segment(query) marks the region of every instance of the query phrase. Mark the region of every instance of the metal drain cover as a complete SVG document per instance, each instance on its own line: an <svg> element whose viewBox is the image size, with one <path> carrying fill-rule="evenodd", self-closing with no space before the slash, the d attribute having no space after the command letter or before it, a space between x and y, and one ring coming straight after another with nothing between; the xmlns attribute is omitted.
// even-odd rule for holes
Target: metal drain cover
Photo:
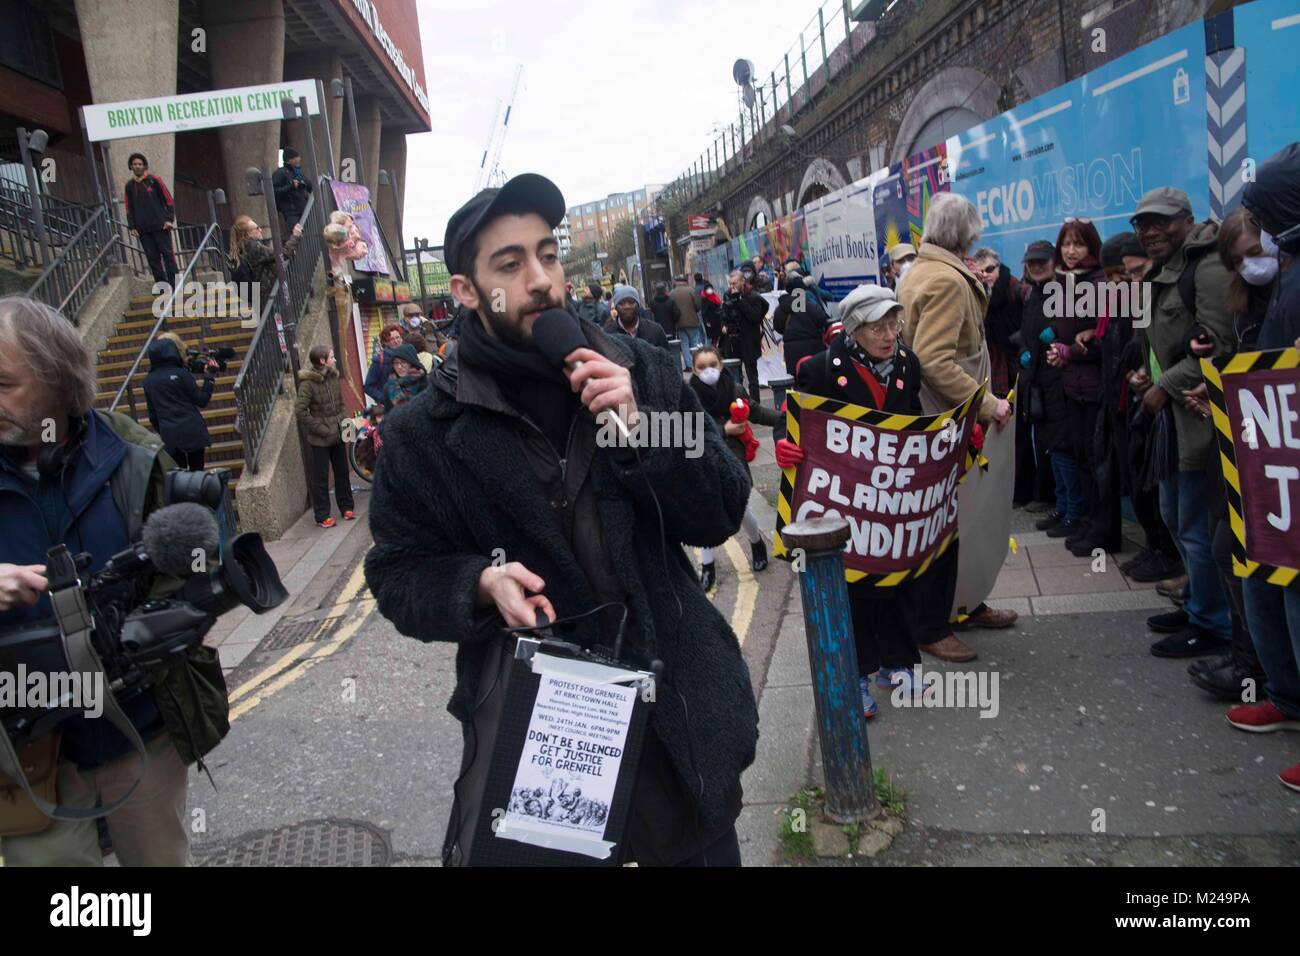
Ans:
<svg viewBox="0 0 1300 956"><path fill-rule="evenodd" d="M301 822L273 830L250 833L227 845L215 849L197 864L202 867L385 867L391 864L392 851L387 834L374 826L360 821L336 819L321 819Z"/></svg>
<svg viewBox="0 0 1300 956"><path fill-rule="evenodd" d="M281 621L265 636L258 646L258 651L269 651L286 649L310 641L320 640L333 630L339 618L335 617L321 620L301 620Z"/></svg>

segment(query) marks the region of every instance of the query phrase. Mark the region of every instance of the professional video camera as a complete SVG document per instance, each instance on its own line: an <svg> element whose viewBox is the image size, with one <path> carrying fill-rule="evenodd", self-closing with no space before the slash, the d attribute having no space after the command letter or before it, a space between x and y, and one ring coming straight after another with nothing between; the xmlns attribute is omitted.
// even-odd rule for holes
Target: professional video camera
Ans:
<svg viewBox="0 0 1300 956"><path fill-rule="evenodd" d="M204 375L209 360L214 361L217 365L220 372L225 373L229 363L235 356L235 350L230 347L221 347L210 349L203 349L190 346L187 350L187 366L194 375Z"/></svg>
<svg viewBox="0 0 1300 956"><path fill-rule="evenodd" d="M92 560L87 553L74 557L64 544L48 550L46 573L53 618L0 631L0 671L59 674L103 668L105 686L120 703L148 688L156 671L182 658L190 648L200 643L219 616L241 604L260 614L279 606L288 595L258 533L245 533L226 540L219 531L209 502L223 491L212 475L174 472L168 475L166 498L171 503L151 514L144 524L140 542L113 556L102 569L83 581L80 576ZM43 707L0 707L0 725L16 749L48 733L64 720L83 711L48 700ZM179 588L164 599L147 595L157 574L184 579ZM87 633L91 654L85 651Z"/></svg>

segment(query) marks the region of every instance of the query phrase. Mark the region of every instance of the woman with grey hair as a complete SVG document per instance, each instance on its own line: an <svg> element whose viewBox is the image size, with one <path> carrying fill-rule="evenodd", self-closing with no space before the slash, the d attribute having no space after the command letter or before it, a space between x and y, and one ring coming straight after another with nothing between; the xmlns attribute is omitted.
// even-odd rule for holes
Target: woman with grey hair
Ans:
<svg viewBox="0 0 1300 956"><path fill-rule="evenodd" d="M898 296L904 307L903 339L919 359L922 375L921 399L926 414L934 414L961 405L990 377L991 367L984 326L989 293L964 261L967 251L980 237L981 224L975 205L956 193L940 193L933 198L924 223L921 247ZM944 661L959 662L974 660L977 653L953 634L949 620L957 586L958 548L955 543L916 584L922 649ZM982 426L1004 427L1011 418L1010 404L987 390L976 414ZM970 613L968 623L980 627L1003 628L1017 620L1015 611L994 609L982 604Z"/></svg>

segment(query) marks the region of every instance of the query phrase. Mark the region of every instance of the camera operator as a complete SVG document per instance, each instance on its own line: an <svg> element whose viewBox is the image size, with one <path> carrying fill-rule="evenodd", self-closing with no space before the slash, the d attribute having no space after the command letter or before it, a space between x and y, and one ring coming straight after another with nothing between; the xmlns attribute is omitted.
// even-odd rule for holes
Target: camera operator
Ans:
<svg viewBox="0 0 1300 956"><path fill-rule="evenodd" d="M59 544L91 556L83 575L97 572L112 556L140 538L145 517L163 506L165 473L174 466L157 437L124 415L94 411L95 379L93 358L71 323L40 302L15 296L0 298L0 528L0 630L52 617L45 576L46 550ZM149 760L136 791L105 819L119 860L124 865L188 865L189 848L186 818L187 767L214 748L228 730L228 699L216 652L200 646L189 651L186 661L161 669L148 690L123 700L122 707L146 744ZM116 802L141 776L141 759L108 720L76 717L61 723L57 800L64 807L88 809ZM5 865L102 865L95 821L53 820L39 832L0 838ZM154 596L165 592L174 580L158 576L139 585ZM0 801L0 834L11 824L15 805Z"/></svg>
<svg viewBox="0 0 1300 956"><path fill-rule="evenodd" d="M204 382L202 387L198 386L192 373L185 363L183 346L173 334L164 333L149 347L150 370L144 385L150 423L162 439L168 454L180 465L190 471L204 471L205 450L212 442L200 410L208 405L212 397L219 365L216 359L209 357L203 367Z"/></svg>

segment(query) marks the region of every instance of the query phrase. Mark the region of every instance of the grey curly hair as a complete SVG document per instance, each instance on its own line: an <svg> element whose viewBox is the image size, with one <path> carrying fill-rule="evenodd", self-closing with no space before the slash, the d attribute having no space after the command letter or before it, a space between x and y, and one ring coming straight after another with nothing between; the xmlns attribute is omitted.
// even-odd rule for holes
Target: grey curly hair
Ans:
<svg viewBox="0 0 1300 956"><path fill-rule="evenodd" d="M41 302L20 295L0 296L0 348L22 357L40 383L54 395L66 397L68 414L84 417L93 407L96 393L96 370L93 356L83 343L75 326L58 312Z"/></svg>

